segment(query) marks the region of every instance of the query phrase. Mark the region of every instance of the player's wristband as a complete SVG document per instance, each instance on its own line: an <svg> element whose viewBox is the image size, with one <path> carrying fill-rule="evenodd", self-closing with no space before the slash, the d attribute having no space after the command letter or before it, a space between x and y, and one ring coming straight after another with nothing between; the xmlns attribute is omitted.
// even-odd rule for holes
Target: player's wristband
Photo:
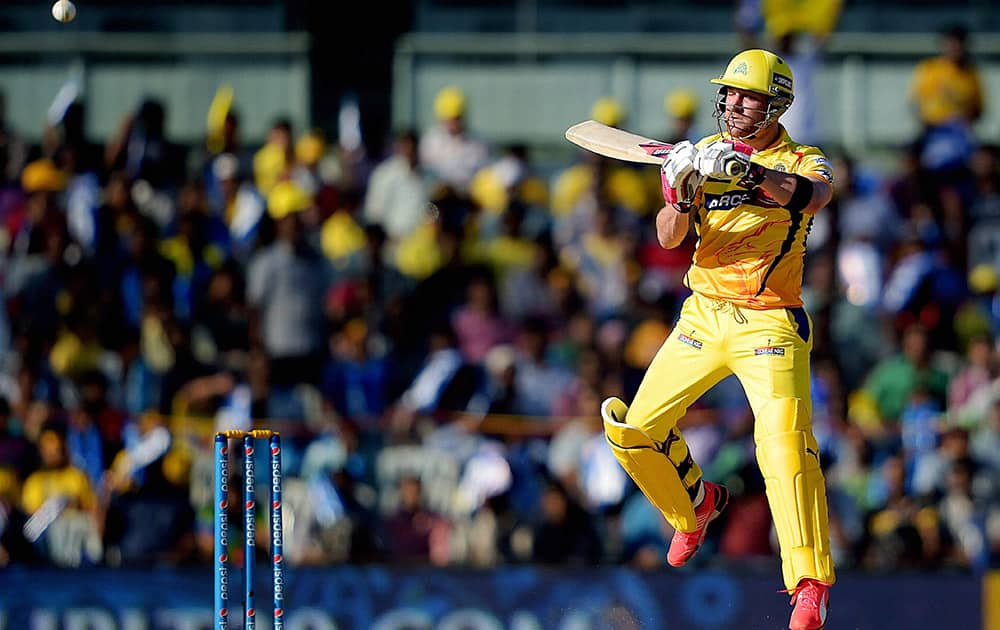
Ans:
<svg viewBox="0 0 1000 630"><path fill-rule="evenodd" d="M800 212L808 206L812 199L814 185L810 179L797 174L795 174L796 182L796 186L788 203L783 206L791 212Z"/></svg>
<svg viewBox="0 0 1000 630"><path fill-rule="evenodd" d="M762 183L765 178L767 169L763 166L754 162L750 162L749 166L746 172L738 181L738 185L749 190L754 190Z"/></svg>

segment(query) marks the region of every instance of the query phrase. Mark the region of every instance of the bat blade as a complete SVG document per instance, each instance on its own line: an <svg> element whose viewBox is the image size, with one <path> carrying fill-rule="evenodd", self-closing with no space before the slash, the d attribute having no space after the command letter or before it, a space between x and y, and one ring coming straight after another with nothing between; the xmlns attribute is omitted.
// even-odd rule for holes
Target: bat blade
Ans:
<svg viewBox="0 0 1000 630"><path fill-rule="evenodd" d="M565 133L567 140L585 149L603 156L625 161L660 165L672 145L608 126L593 120L588 120L576 124L568 128Z"/></svg>
<svg viewBox="0 0 1000 630"><path fill-rule="evenodd" d="M608 126L593 120L588 120L576 124L568 128L565 133L567 140L585 149L603 156L636 163L661 164L673 145ZM733 177L741 177L745 170L742 164L733 161L727 167L727 174ZM749 145L736 141L731 143L737 151L750 155L755 152Z"/></svg>

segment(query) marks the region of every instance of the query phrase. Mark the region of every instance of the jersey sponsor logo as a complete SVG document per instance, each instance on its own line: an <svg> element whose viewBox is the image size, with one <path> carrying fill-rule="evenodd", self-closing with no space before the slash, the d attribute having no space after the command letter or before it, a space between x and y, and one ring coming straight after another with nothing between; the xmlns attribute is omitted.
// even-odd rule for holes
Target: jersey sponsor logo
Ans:
<svg viewBox="0 0 1000 630"><path fill-rule="evenodd" d="M790 91L792 90L792 79L784 75L776 73L772 73L772 83L782 87Z"/></svg>
<svg viewBox="0 0 1000 630"><path fill-rule="evenodd" d="M709 211L724 211L736 208L742 204L750 204L764 208L778 208L779 204L761 188L750 191L741 189L727 191L721 194L703 193L703 207Z"/></svg>
<svg viewBox="0 0 1000 630"><path fill-rule="evenodd" d="M702 342L692 338L687 335L680 333L678 336L678 340L699 350L701 350L703 346Z"/></svg>
<svg viewBox="0 0 1000 630"><path fill-rule="evenodd" d="M754 196L752 192L748 191L729 191L722 194L705 194L703 203L706 210L729 210L737 207L752 200Z"/></svg>
<svg viewBox="0 0 1000 630"><path fill-rule="evenodd" d="M781 347L766 346L764 347L755 348L754 352L755 356L785 356L785 349Z"/></svg>

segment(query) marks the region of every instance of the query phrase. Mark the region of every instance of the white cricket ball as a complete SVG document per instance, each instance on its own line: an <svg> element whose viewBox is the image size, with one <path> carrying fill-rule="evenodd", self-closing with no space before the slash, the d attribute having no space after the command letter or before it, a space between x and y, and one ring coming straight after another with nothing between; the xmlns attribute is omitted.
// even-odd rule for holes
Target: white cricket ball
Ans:
<svg viewBox="0 0 1000 630"><path fill-rule="evenodd" d="M71 0L57 0L52 7L52 16L58 21L65 23L71 22L76 17L76 8L74 4Z"/></svg>

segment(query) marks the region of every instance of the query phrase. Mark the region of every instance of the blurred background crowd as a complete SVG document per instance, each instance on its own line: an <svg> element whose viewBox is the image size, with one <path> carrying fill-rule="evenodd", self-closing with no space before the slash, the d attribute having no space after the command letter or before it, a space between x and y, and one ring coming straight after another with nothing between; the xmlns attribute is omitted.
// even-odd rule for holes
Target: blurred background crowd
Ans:
<svg viewBox="0 0 1000 630"><path fill-rule="evenodd" d="M433 127L397 132L386 155L370 155L351 133L330 141L320 132L275 119L263 146L244 143L239 120L254 101L223 86L212 102L205 141L194 146L173 142L166 132L167 108L154 97L136 104L112 137L90 137L83 104L67 101L34 143L0 121L0 563L83 565L208 564L212 554L212 432L260 425L283 433L285 464L285 556L294 565L384 562L485 567L522 562L662 566L671 531L626 477L604 444L598 406L610 394L629 400L688 292L682 282L695 242L663 251L654 240L653 215L662 204L657 171L579 154L560 164L538 164L526 146L497 146L466 123L473 104L458 84L435 94ZM1000 564L1000 168L998 147L972 130L988 103L961 27L943 32L941 54L914 67L910 93L921 132L876 168L831 145L836 181L834 201L817 216L809 236L803 296L814 327L813 421L827 477L837 567L875 569L983 568ZM728 485L736 497L698 563L773 563L776 545L752 443L752 416L738 382L728 378L710 391L680 423L708 478ZM687 89L665 94L662 139L696 138L695 114L711 105ZM787 122L793 137L811 140L810 56L788 49L796 73L797 103ZM609 96L593 103L592 118L623 125L625 106ZM811 33L809 50L818 50L834 24L828 15ZM789 28L773 27L778 47L793 47ZM761 25L741 14L748 39Z"/></svg>

